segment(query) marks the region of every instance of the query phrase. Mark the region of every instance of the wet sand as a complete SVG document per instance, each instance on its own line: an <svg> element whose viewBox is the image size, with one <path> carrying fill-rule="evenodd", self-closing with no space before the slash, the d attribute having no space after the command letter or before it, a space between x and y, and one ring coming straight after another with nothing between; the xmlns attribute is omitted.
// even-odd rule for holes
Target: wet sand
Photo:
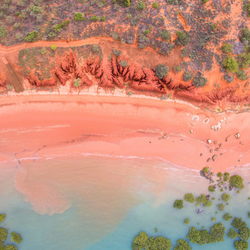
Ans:
<svg viewBox="0 0 250 250"><path fill-rule="evenodd" d="M249 113L243 113L235 114L231 113L215 114L209 111L203 111L184 104L145 99L114 97L80 96L28 96L0 97L0 112L0 160L45 157L50 157L58 155L68 155L76 153L95 154L104 154L112 156L133 156L164 159L172 163L191 169L200 169L206 166L212 167L213 171L223 171L229 168L241 166L250 162L249 146L249 123L250 117ZM235 136L238 132L240 136L239 140ZM208 143L209 139L213 143Z"/></svg>

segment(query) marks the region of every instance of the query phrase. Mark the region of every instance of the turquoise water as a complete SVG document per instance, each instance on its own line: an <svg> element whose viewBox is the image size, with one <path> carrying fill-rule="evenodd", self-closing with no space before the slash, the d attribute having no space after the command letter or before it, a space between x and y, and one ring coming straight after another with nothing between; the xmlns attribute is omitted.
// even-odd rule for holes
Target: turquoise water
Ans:
<svg viewBox="0 0 250 250"><path fill-rule="evenodd" d="M186 236L191 225L201 229L203 225L207 229L215 223L222 222L228 231L230 227L230 222L223 221L222 216L227 212L248 222L247 214L250 202L247 198L249 191L249 183L245 182L245 189L239 194L230 191L231 198L224 212L217 211L216 205L221 194L216 194L217 199L210 208L206 208L202 214L196 214L196 207L192 204L185 204L185 208L181 210L173 209L173 200L183 198L185 193L190 192L196 195L207 193L208 181L199 176L198 171L188 170L160 160L116 157L79 156L59 157L52 159L39 159L35 161L22 161L21 167L16 162L8 163L1 163L0 168L0 213L6 213L8 218L0 225L9 228L9 232L15 231L21 233L24 240L19 246L19 250L45 250L70 249L79 250L83 249L94 250L118 249L123 250L131 249L132 240L140 231L144 231L151 236L167 236L175 246L177 240ZM224 242L202 246L191 244L193 249L234 249L232 240L226 236ZM234 169L230 172L242 175L245 179L249 179L250 170L246 167L236 171ZM185 218L189 218L191 223L187 226L183 223ZM211 217L216 217L216 222L211 222ZM159 229L157 234L155 228Z"/></svg>

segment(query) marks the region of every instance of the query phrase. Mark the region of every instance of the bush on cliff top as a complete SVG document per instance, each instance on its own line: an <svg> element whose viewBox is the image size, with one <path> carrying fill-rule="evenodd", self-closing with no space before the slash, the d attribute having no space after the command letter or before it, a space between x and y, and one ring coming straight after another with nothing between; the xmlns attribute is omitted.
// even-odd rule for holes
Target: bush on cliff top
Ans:
<svg viewBox="0 0 250 250"><path fill-rule="evenodd" d="M161 64L157 66L155 70L155 72L156 76L160 79L165 78L163 77L167 76L169 69L170 68L165 65Z"/></svg>
<svg viewBox="0 0 250 250"><path fill-rule="evenodd" d="M237 61L231 56L229 56L223 60L223 64L224 68L228 70L229 72L233 73L238 71L239 67Z"/></svg>

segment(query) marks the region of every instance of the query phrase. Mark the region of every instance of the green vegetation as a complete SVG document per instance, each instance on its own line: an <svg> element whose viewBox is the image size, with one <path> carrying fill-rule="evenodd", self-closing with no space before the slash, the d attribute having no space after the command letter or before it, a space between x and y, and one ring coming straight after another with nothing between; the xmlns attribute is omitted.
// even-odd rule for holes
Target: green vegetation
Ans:
<svg viewBox="0 0 250 250"><path fill-rule="evenodd" d="M130 0L117 0L117 3L122 6L125 7L129 7L130 5Z"/></svg>
<svg viewBox="0 0 250 250"><path fill-rule="evenodd" d="M160 79L165 78L163 77L167 76L169 69L169 67L165 66L167 65L162 64L158 65L155 69L155 72L156 76Z"/></svg>
<svg viewBox="0 0 250 250"><path fill-rule="evenodd" d="M208 0L202 0L203 5L204 4L208 2Z"/></svg>
<svg viewBox="0 0 250 250"><path fill-rule="evenodd" d="M235 175L231 176L229 181L231 186L237 188L242 189L244 188L243 181L242 177L238 175Z"/></svg>
<svg viewBox="0 0 250 250"><path fill-rule="evenodd" d="M181 31L177 31L177 37L174 42L175 42L176 45L180 45L185 46L189 43L190 38L189 37L185 32Z"/></svg>
<svg viewBox="0 0 250 250"><path fill-rule="evenodd" d="M246 222L243 222L241 218L239 218L235 217L231 224L233 227L239 230L240 228L245 227L247 226Z"/></svg>
<svg viewBox="0 0 250 250"><path fill-rule="evenodd" d="M159 33L163 41L169 41L171 39L171 35L169 31L165 30L160 30Z"/></svg>
<svg viewBox="0 0 250 250"><path fill-rule="evenodd" d="M205 195L203 194L200 195L200 196L196 198L196 201L202 205L204 205L206 207L210 207L212 204L212 202L208 200L207 199Z"/></svg>
<svg viewBox="0 0 250 250"><path fill-rule="evenodd" d="M228 193L223 193L222 198L223 201L228 202L230 198L230 195L226 194Z"/></svg>
<svg viewBox="0 0 250 250"><path fill-rule="evenodd" d="M189 71L185 71L183 74L183 79L184 81L188 81L192 79L193 78L193 74Z"/></svg>
<svg viewBox="0 0 250 250"><path fill-rule="evenodd" d="M217 178L218 176L220 179L221 181L221 179L223 176L224 175L220 172L218 172L217 174Z"/></svg>
<svg viewBox="0 0 250 250"><path fill-rule="evenodd" d="M144 2L140 1L137 3L137 9L140 10L144 10L146 6Z"/></svg>
<svg viewBox="0 0 250 250"><path fill-rule="evenodd" d="M16 243L19 244L22 242L22 238L20 234L13 232L11 233L12 237L11 235L11 241Z"/></svg>
<svg viewBox="0 0 250 250"><path fill-rule="evenodd" d="M105 22L106 20L106 16L102 16L100 20L101 22Z"/></svg>
<svg viewBox="0 0 250 250"><path fill-rule="evenodd" d="M225 228L222 223L218 223L216 224L212 227L210 227L210 231L211 241L213 243L221 242L224 241L225 232Z"/></svg>
<svg viewBox="0 0 250 250"><path fill-rule="evenodd" d="M229 179L230 174L226 172L225 171L223 178L224 181L228 181Z"/></svg>
<svg viewBox="0 0 250 250"><path fill-rule="evenodd" d="M246 9L247 15L249 18L250 16L250 2L248 2L244 7L245 11Z"/></svg>
<svg viewBox="0 0 250 250"><path fill-rule="evenodd" d="M150 33L150 29L146 29L148 30L145 30L144 34L147 35Z"/></svg>
<svg viewBox="0 0 250 250"><path fill-rule="evenodd" d="M83 13L77 12L74 14L74 21L85 21L85 17L84 17Z"/></svg>
<svg viewBox="0 0 250 250"><path fill-rule="evenodd" d="M232 239L236 239L234 238L238 237L238 233L231 228L228 233L227 236Z"/></svg>
<svg viewBox="0 0 250 250"><path fill-rule="evenodd" d="M178 241L177 239L177 246L174 247L174 250L185 250L183 249L188 250L192 250L192 249L187 241L183 239L179 239Z"/></svg>
<svg viewBox="0 0 250 250"><path fill-rule="evenodd" d="M152 6L154 9L158 9L159 8L159 4L157 2L153 2L152 5Z"/></svg>
<svg viewBox="0 0 250 250"><path fill-rule="evenodd" d="M122 52L119 50L117 50L113 49L113 53L117 56L120 56Z"/></svg>
<svg viewBox="0 0 250 250"><path fill-rule="evenodd" d="M54 52L55 51L57 47L55 46L57 45L51 45L51 48Z"/></svg>
<svg viewBox="0 0 250 250"><path fill-rule="evenodd" d="M215 189L213 185L210 185L208 189L210 192L215 192Z"/></svg>
<svg viewBox="0 0 250 250"><path fill-rule="evenodd" d="M73 85L73 86L77 88L81 86L81 79L79 78L75 79L74 78Z"/></svg>
<svg viewBox="0 0 250 250"><path fill-rule="evenodd" d="M233 218L230 213L227 213L223 215L223 219L227 221L229 221Z"/></svg>
<svg viewBox="0 0 250 250"><path fill-rule="evenodd" d="M224 211L225 207L225 205L221 203L217 205L217 207L220 211Z"/></svg>
<svg viewBox="0 0 250 250"><path fill-rule="evenodd" d="M250 218L250 212L248 212L248 218Z"/></svg>
<svg viewBox="0 0 250 250"><path fill-rule="evenodd" d="M201 172L208 173L209 170L208 167L205 167L201 170L203 171Z"/></svg>
<svg viewBox="0 0 250 250"><path fill-rule="evenodd" d="M4 221L6 217L6 214L0 214L0 223Z"/></svg>
<svg viewBox="0 0 250 250"><path fill-rule="evenodd" d="M193 85L198 88L198 87L202 87L206 85L207 81L207 79L203 77L201 73L199 74L198 74L194 77L193 81Z"/></svg>
<svg viewBox="0 0 250 250"><path fill-rule="evenodd" d="M210 219L214 222L217 220L215 219L217 218L213 217Z"/></svg>
<svg viewBox="0 0 250 250"><path fill-rule="evenodd" d="M91 21L95 22L100 20L100 17L99 17L95 15L91 17L90 16L90 21Z"/></svg>
<svg viewBox="0 0 250 250"><path fill-rule="evenodd" d="M7 31L3 25L1 25L0 28L0 37L4 38L7 34Z"/></svg>
<svg viewBox="0 0 250 250"><path fill-rule="evenodd" d="M6 241L8 233L6 229L4 228L0 228L0 242L2 242L2 243Z"/></svg>
<svg viewBox="0 0 250 250"><path fill-rule="evenodd" d="M184 207L183 202L183 200L176 200L174 204L174 208L182 209Z"/></svg>
<svg viewBox="0 0 250 250"><path fill-rule="evenodd" d="M211 27L212 30L216 30L214 29L218 26L216 24L212 24Z"/></svg>
<svg viewBox="0 0 250 250"><path fill-rule="evenodd" d="M184 222L186 225L189 225L190 222L189 219L185 219Z"/></svg>
<svg viewBox="0 0 250 250"><path fill-rule="evenodd" d="M144 232L140 232L140 234L135 237L132 244L132 250L147 249L159 249L170 250L172 246L171 242L170 240L166 238L161 236L157 237L150 237Z"/></svg>
<svg viewBox="0 0 250 250"><path fill-rule="evenodd" d="M247 250L248 248L248 242L245 242L241 240L237 241L235 241L234 244L234 248L235 246L236 250Z"/></svg>
<svg viewBox="0 0 250 250"><path fill-rule="evenodd" d="M224 44L222 47L222 51L225 53L233 53L233 44Z"/></svg>
<svg viewBox="0 0 250 250"><path fill-rule="evenodd" d="M238 71L239 67L237 62L232 56L228 56L227 58L223 60L223 64L224 68L228 70L229 72L233 73Z"/></svg>
<svg viewBox="0 0 250 250"><path fill-rule="evenodd" d="M244 70L239 70L237 73L237 77L242 80L246 80L246 75Z"/></svg>
<svg viewBox="0 0 250 250"><path fill-rule="evenodd" d="M184 200L191 203L194 203L195 201L194 195L192 193L188 193L184 196Z"/></svg>
<svg viewBox="0 0 250 250"><path fill-rule="evenodd" d="M31 31L33 32L28 32L26 36L25 41L30 42L34 42L38 36L38 32L36 31Z"/></svg>

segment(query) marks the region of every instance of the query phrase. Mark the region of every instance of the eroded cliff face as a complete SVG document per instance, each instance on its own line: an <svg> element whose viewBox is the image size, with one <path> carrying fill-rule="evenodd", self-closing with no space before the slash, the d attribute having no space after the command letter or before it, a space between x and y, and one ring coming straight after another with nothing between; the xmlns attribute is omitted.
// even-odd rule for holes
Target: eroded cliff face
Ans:
<svg viewBox="0 0 250 250"><path fill-rule="evenodd" d="M53 91L65 87L69 88L69 92L74 91L80 92L85 89L95 86L94 90L102 89L106 92L113 92L116 88L127 94L140 94L154 96L164 99L168 98L185 100L199 106L211 106L223 108L232 104L249 104L250 100L250 94L248 89L249 83L248 78L244 81L240 80L234 81L230 84L224 80L219 73L218 66L215 65L213 70L206 75L208 82L204 87L198 87L194 85L193 81L196 70L191 67L180 71L176 71L176 66L180 64L180 60L186 60L180 57L179 49L175 51L167 57L164 57L165 65L169 67L167 75L161 78L157 77L156 68L149 68L145 65L152 65L143 60L143 51L140 50L140 54L132 52L137 50L128 51L129 47L120 46L115 48L103 42L98 44L86 45L75 47L58 47L56 51L52 51L48 48L42 47L36 47L17 51L16 60L6 57L6 70L0 70L0 89L5 91L10 83L7 78L9 67L18 76L24 90L32 89ZM188 81L183 81L183 73L188 69L194 76ZM220 82L220 86L215 89L214 84ZM147 55L146 61L152 59ZM157 62L156 57L154 59L154 66ZM154 56L154 52L147 51L149 53ZM163 64L164 60L159 63Z"/></svg>
<svg viewBox="0 0 250 250"><path fill-rule="evenodd" d="M218 106L222 102L228 102L237 103L241 102L246 103L250 101L250 96L246 94L237 94L237 85L229 86L223 89L209 91L205 92L202 88L198 88L193 85L190 79L188 82L182 81L175 77L175 73L171 72L166 76L160 79L156 76L155 69L142 68L137 62L131 60L127 55L122 53L118 56L113 54L110 56L104 54L102 59L99 55L95 57L90 56L84 60L83 59L79 60L78 53L69 50L65 55L56 57L56 62L55 67L51 69L51 76L49 79L39 80L34 71L33 71L25 77L32 86L41 87L57 86L60 85L65 86L68 82L71 88L80 90L83 88L87 88L97 83L98 87L102 88L106 91L111 91L116 88L124 89L128 92L131 91L134 93L142 93L148 95L154 93L160 97L165 96L169 96L187 101L194 102L199 105L206 104ZM76 80L79 81L77 85L73 84Z"/></svg>

